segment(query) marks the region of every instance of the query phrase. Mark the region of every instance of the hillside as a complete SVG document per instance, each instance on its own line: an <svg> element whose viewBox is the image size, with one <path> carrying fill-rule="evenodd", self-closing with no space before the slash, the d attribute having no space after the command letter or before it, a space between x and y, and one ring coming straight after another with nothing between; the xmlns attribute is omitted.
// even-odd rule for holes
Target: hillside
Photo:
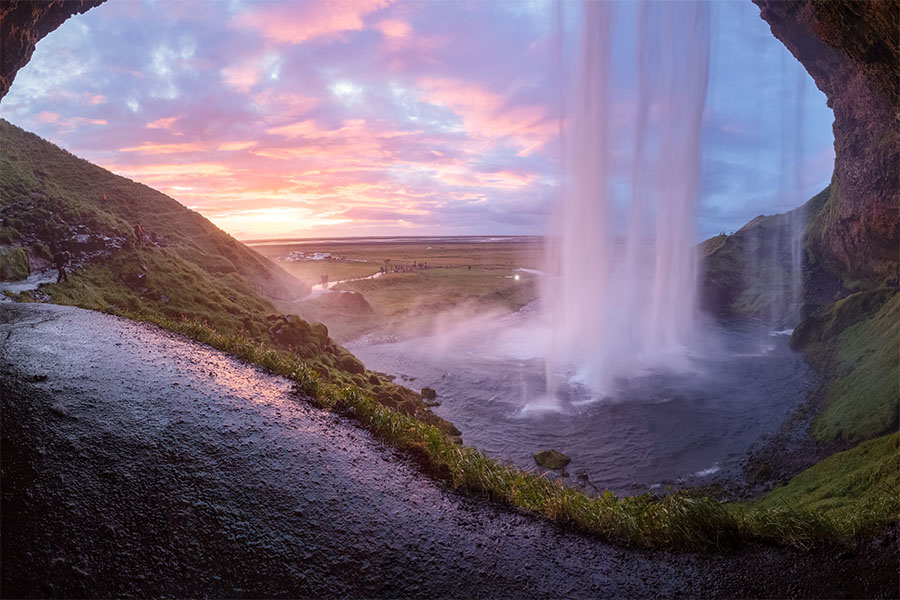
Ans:
<svg viewBox="0 0 900 600"><path fill-rule="evenodd" d="M302 299L310 289L275 264L239 242L200 215L161 193L92 164L0 119L0 279L22 279L31 271L49 268L55 253L70 252L69 281L44 284L37 290L17 295L17 299L75 305L152 322L226 346L248 348L260 355L268 352L284 364L300 361L319 381L340 386L353 384L368 391L382 403L439 426L454 436L460 432L427 410L420 395L379 374L367 372L363 364L331 339L325 326L278 312L274 303ZM139 244L132 225L140 221L148 239Z"/></svg>

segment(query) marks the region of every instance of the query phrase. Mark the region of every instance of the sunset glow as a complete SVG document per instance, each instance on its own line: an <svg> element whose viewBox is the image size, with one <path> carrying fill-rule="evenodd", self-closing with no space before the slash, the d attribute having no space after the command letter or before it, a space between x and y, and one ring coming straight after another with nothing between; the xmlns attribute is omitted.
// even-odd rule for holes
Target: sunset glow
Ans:
<svg viewBox="0 0 900 600"><path fill-rule="evenodd" d="M0 109L0 116L114 172L150 185L199 211L238 238L389 234L544 233L551 205L560 193L560 132L568 121L560 103L560 84L577 45L577 17L568 6L560 38L553 2L400 3L387 0L349 0L330 2L156 2L149 0L114 0L69 21L39 44L30 64L21 71ZM713 40L712 86L704 131L706 146L700 236L733 229L760 212L777 212L800 203L779 193L781 108L767 100L801 68L791 60L749 3L717 5L714 16L720 36ZM832 167L830 112L810 81L802 153L800 159L804 192L815 192L827 183ZM631 109L626 102L617 108L617 119L630 120ZM737 18L740 28L727 29Z"/></svg>

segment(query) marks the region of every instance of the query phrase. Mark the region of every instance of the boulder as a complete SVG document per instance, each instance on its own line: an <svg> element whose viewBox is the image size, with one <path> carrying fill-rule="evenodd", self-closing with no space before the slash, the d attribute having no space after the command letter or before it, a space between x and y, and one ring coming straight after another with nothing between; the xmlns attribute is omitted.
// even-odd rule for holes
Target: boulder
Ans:
<svg viewBox="0 0 900 600"><path fill-rule="evenodd" d="M544 450L534 454L535 461L538 465L548 469L557 470L561 470L571 462L570 458L555 449L550 449L548 450Z"/></svg>
<svg viewBox="0 0 900 600"><path fill-rule="evenodd" d="M345 371L356 374L363 374L365 370L364 364L351 354L345 354L340 357L338 364L339 368Z"/></svg>
<svg viewBox="0 0 900 600"><path fill-rule="evenodd" d="M423 387L421 391L422 398L431 399L436 399L437 395L436 391L432 388L428 387Z"/></svg>

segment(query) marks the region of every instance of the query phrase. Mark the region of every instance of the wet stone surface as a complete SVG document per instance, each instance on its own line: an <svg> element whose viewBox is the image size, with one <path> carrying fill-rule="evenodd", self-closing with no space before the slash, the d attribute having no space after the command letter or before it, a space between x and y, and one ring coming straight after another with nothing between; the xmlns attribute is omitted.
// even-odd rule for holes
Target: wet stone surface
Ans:
<svg viewBox="0 0 900 600"><path fill-rule="evenodd" d="M2 402L2 593L4 597L53 596L128 597L567 597L888 595L897 585L883 575L893 560L881 549L876 559L861 551L842 558L758 547L728 554L632 551L564 531L552 524L458 495L423 477L408 462L352 424L311 407L292 393L290 382L153 327L70 307L3 303L0 307L0 398Z"/></svg>

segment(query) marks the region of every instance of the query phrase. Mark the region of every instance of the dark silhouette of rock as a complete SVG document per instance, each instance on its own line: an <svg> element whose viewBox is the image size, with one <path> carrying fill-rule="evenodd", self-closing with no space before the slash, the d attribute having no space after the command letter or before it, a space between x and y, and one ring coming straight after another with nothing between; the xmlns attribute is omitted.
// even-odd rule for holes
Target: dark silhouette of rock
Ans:
<svg viewBox="0 0 900 600"><path fill-rule="evenodd" d="M570 458L555 449L551 449L537 452L534 456L535 461L538 465L548 469L557 470L562 470L571 462Z"/></svg>
<svg viewBox="0 0 900 600"><path fill-rule="evenodd" d="M877 282L897 275L900 240L900 194L897 183L900 178L900 148L897 116L900 105L900 45L897 26L900 21L900 3L893 1L804 0L787 2L783 0L752 0L761 8L761 17L768 22L773 33L804 66L827 97L829 106L834 110L835 171L829 199L819 218L811 224L809 242L812 249L849 280L867 280Z"/></svg>
<svg viewBox="0 0 900 600"><path fill-rule="evenodd" d="M427 387L423 387L421 391L421 395L425 398L429 399L433 399L437 397L436 391L432 388Z"/></svg>
<svg viewBox="0 0 900 600"><path fill-rule="evenodd" d="M17 73L30 59L38 41L57 28L72 15L83 13L92 8L101 4L106 0L45 0L41 1L21 0L4 0L0 5L0 100L7 93Z"/></svg>

